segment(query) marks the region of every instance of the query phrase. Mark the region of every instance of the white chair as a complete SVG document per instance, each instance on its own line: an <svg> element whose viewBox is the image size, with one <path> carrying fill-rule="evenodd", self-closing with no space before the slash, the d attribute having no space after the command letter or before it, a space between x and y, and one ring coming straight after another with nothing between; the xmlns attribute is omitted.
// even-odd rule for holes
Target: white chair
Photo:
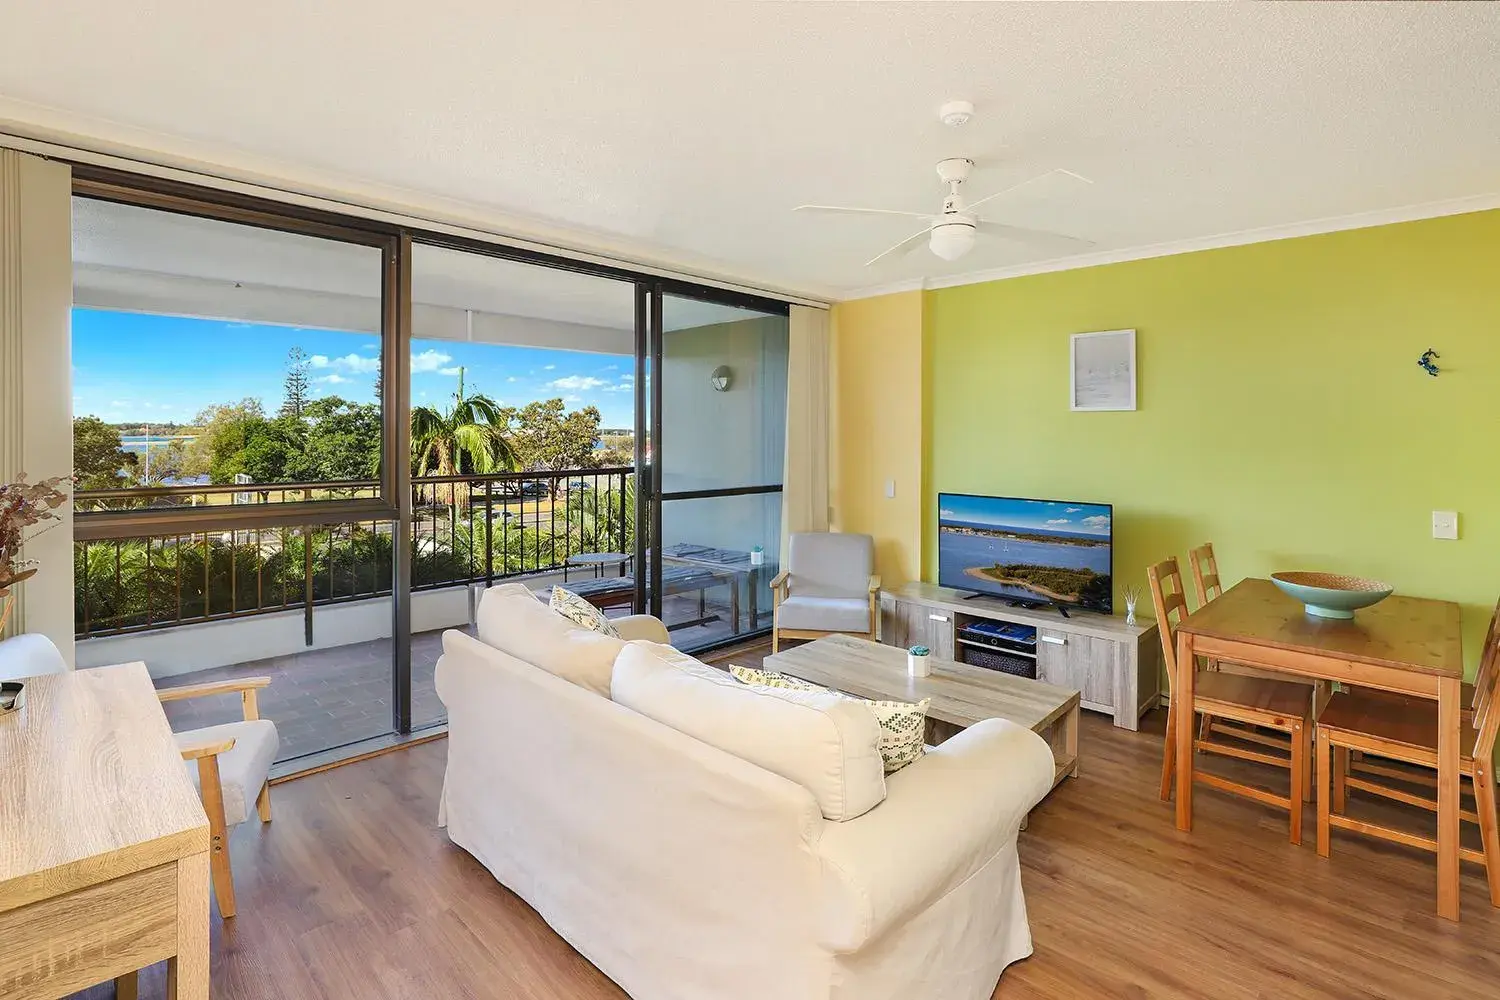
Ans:
<svg viewBox="0 0 1500 1000"><path fill-rule="evenodd" d="M174 734L195 785L199 791L210 823L212 883L222 918L232 918L237 911L227 840L228 830L250 818L252 800L262 823L271 821L268 775L279 748L279 738L274 722L259 717L256 691L270 685L269 677L249 677L177 687L158 688L158 697L163 703L197 697L238 693L242 703L243 720Z"/></svg>
<svg viewBox="0 0 1500 1000"><path fill-rule="evenodd" d="M269 771L280 746L275 723L259 717L256 692L271 683L268 677L254 677L157 689L162 702L219 694L241 694L243 720L174 734L190 776L199 791L210 824L212 882L222 918L234 917L236 906L227 842L228 830L249 818L252 800L262 822L271 821L268 780ZM0 679L12 679L66 671L67 665L57 648L45 635L25 634L0 642Z"/></svg>
<svg viewBox="0 0 1500 1000"><path fill-rule="evenodd" d="M837 632L876 639L878 626L877 607L880 578L874 574L874 538L864 534L809 532L790 535L787 568L770 583L774 594L773 652L779 650L779 638L817 638Z"/></svg>
<svg viewBox="0 0 1500 1000"><path fill-rule="evenodd" d="M67 665L59 650L46 636L38 634L23 634L0 642L0 680L8 680L67 671Z"/></svg>

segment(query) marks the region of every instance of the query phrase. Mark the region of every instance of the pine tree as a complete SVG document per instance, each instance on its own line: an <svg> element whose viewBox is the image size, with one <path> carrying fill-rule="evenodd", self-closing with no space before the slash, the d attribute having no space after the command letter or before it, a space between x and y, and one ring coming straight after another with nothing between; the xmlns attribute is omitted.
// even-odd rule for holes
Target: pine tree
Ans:
<svg viewBox="0 0 1500 1000"><path fill-rule="evenodd" d="M279 415L296 417L300 419L307 402L310 383L308 374L309 366L308 355L299 347L294 347L288 352L287 373L284 384L284 395Z"/></svg>

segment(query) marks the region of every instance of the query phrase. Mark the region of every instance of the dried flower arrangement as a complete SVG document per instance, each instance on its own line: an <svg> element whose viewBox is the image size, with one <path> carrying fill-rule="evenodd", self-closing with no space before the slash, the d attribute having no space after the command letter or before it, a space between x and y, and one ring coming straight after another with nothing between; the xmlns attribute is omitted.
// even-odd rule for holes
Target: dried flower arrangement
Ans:
<svg viewBox="0 0 1500 1000"><path fill-rule="evenodd" d="M33 561L22 560L20 552L23 542L48 529L27 533L32 526L57 521L61 516L58 510L68 499L61 487L70 481L67 477L55 477L34 483L27 483L25 473L20 473L15 482L0 485L0 605L0 629L9 610L10 588L37 572Z"/></svg>

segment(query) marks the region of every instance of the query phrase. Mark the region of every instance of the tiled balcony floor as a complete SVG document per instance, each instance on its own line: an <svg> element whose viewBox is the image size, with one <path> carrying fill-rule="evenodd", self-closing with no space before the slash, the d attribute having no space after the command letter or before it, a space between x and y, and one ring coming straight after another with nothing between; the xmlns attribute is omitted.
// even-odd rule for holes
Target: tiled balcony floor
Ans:
<svg viewBox="0 0 1500 1000"><path fill-rule="evenodd" d="M287 760L392 732L391 640L387 638L192 672L162 679L159 686L193 684L247 676L269 676L272 683L258 695L260 715L276 722L281 742L279 760ZM418 729L443 721L446 715L434 689L434 669L441 650L441 630L412 636L413 728ZM165 709L173 729L178 731L234 721L242 716L237 694L165 703ZM673 644L684 649L700 648L729 638L728 608L710 603L706 610L716 621L671 631ZM697 598L673 596L664 603L664 618L670 623L698 618ZM769 614L761 614L762 625L769 625Z"/></svg>

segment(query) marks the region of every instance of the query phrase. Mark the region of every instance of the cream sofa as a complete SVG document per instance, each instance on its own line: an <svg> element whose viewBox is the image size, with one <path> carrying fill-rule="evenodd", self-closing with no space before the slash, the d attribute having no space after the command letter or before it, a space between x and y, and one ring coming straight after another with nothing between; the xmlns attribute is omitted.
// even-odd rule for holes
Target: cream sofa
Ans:
<svg viewBox="0 0 1500 1000"><path fill-rule="evenodd" d="M501 882L529 902L558 933L637 1000L988 1000L1004 967L1032 953L1016 847L1018 825L1050 788L1054 763L1045 741L1028 730L997 719L973 726L882 781L884 799L853 819L832 823L807 787L626 707L608 696L616 658L638 680L631 696L645 705L664 686L678 699L707 695L726 704L740 695L715 685L739 683L659 645L667 633L655 619L624 619L628 642L577 631L519 587L487 591L478 615L479 640L457 631L446 632L435 684L449 716L448 760L439 823ZM778 713L761 694L741 706L753 715ZM745 714L733 728L743 743L761 722ZM778 761L769 747L771 765L795 773L798 762Z"/></svg>

